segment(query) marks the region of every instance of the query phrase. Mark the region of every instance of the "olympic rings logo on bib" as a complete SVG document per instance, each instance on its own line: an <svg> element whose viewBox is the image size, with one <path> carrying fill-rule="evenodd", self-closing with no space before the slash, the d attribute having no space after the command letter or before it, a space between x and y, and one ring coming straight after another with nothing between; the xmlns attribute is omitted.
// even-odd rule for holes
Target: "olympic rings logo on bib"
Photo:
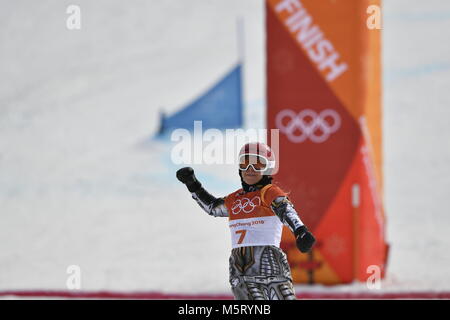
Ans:
<svg viewBox="0 0 450 320"><path fill-rule="evenodd" d="M251 213L255 208L257 206L261 205L261 200L259 196L255 196L250 200L249 198L237 199L233 205L231 209L232 213L235 215L241 212L241 211L245 213Z"/></svg>
<svg viewBox="0 0 450 320"><path fill-rule="evenodd" d="M341 119L338 113L334 110L330 109L326 109L318 113L316 111L309 109L305 109L297 114L294 110L286 109L278 113L275 120L277 128L286 135L289 140L294 143L301 143L309 139L315 143L320 143L324 142L341 127Z"/></svg>

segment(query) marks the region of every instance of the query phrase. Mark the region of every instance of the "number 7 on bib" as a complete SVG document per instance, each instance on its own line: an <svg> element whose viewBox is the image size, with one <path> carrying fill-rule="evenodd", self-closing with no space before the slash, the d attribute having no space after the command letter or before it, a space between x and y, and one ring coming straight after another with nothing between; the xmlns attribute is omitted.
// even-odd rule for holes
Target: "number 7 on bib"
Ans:
<svg viewBox="0 0 450 320"><path fill-rule="evenodd" d="M240 236L237 243L240 244L242 243L245 237L247 230L239 230L235 231L236 234L240 234Z"/></svg>

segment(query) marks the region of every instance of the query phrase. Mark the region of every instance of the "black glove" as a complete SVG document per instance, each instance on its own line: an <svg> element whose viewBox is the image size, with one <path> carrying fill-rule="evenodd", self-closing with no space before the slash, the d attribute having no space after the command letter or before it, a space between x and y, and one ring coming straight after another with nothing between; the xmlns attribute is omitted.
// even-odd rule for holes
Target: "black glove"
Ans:
<svg viewBox="0 0 450 320"><path fill-rule="evenodd" d="M294 233L296 238L296 244L299 250L303 253L307 253L311 249L315 242L315 238L312 234L312 233L308 231L307 227L303 225L303 226L299 227Z"/></svg>
<svg viewBox="0 0 450 320"><path fill-rule="evenodd" d="M179 181L186 185L189 191L191 192L195 192L201 188L201 183L197 180L195 176L194 171L191 167L185 167L180 169L176 172L176 176Z"/></svg>

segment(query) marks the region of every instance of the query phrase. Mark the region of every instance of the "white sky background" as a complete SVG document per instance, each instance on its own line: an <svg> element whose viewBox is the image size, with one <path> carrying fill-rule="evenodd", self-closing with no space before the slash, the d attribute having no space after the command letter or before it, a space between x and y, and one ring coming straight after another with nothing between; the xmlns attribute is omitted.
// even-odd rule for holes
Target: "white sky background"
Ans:
<svg viewBox="0 0 450 320"><path fill-rule="evenodd" d="M256 0L126 1L77 1L82 13L82 28L78 31L66 30L66 8L72 1L0 1L0 290L24 288L65 289L67 265L76 264L81 266L83 290L159 290L171 292L228 292L228 257L230 246L226 221L207 217L173 176L177 166L170 163L169 146L156 142L142 143L158 129L158 111L162 108L170 114L205 90L237 62L236 19L243 16L245 23L245 97L247 126L261 126L264 122L265 79L264 4ZM392 248L385 290L450 289L449 221L448 204L450 193L450 114L448 90L450 82L450 1L385 0L383 40L384 70L384 110L385 192L388 237ZM212 194L222 195L237 188L240 183L234 168L213 169L202 166L197 171Z"/></svg>

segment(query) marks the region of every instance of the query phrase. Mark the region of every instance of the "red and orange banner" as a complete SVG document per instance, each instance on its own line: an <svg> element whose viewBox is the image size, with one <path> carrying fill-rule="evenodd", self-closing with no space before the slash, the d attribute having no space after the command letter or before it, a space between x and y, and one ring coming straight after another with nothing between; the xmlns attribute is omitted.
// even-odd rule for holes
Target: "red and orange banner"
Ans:
<svg viewBox="0 0 450 320"><path fill-rule="evenodd" d="M375 5L380 6L380 0L266 0L267 53L267 127L280 129L280 141L279 170L276 179L284 189L290 191L290 197L305 224L312 230L318 241L313 251L308 254L302 254L296 250L292 235L288 232L283 233L282 247L287 251L294 282L334 284L366 280L377 267L384 276L387 254L387 246L385 242L385 221L383 205L381 110L380 30L367 28L368 6Z"/></svg>

